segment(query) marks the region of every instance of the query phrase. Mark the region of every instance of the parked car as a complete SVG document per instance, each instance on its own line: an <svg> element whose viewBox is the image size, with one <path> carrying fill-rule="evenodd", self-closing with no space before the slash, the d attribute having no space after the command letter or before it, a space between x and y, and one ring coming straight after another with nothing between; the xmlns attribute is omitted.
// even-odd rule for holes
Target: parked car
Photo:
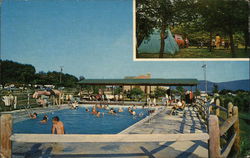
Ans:
<svg viewBox="0 0 250 158"><path fill-rule="evenodd" d="M185 46L185 41L183 39L181 35L175 34L174 36L175 40L180 48L184 48Z"/></svg>

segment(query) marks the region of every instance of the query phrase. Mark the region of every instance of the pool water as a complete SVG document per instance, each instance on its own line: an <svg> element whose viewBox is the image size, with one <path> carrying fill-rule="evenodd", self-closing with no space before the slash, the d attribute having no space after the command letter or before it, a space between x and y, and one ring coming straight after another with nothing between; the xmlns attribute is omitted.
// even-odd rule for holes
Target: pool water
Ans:
<svg viewBox="0 0 250 158"><path fill-rule="evenodd" d="M14 126L14 133L27 133L48 134L52 133L51 132L52 123L51 118L57 115L64 124L66 134L114 134L118 133L144 118L148 115L147 109L135 109L137 115L133 116L128 112L127 108L123 108L125 112L118 113L115 115L108 114L108 110L100 109L96 109L105 115L103 116L97 117L88 112L86 112L84 107L81 107L75 110L66 109L48 113L46 113L49 117L48 123L44 124L40 123L44 115L45 114L38 114L38 119L30 119L15 123ZM117 111L118 111L118 108L113 108Z"/></svg>

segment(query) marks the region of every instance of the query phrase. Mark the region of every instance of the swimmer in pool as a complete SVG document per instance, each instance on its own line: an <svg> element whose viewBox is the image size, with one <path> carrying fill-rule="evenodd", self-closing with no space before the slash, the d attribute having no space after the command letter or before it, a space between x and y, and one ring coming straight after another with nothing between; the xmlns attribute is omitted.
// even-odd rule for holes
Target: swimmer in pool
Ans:
<svg viewBox="0 0 250 158"><path fill-rule="evenodd" d="M139 112L139 116L142 117L144 115L142 111L140 114Z"/></svg>
<svg viewBox="0 0 250 158"><path fill-rule="evenodd" d="M89 112L89 109L87 107L85 111L88 112Z"/></svg>
<svg viewBox="0 0 250 158"><path fill-rule="evenodd" d="M133 109L136 109L136 107L137 106L133 105Z"/></svg>
<svg viewBox="0 0 250 158"><path fill-rule="evenodd" d="M96 115L98 117L100 117L101 112L100 114L99 110Z"/></svg>
<svg viewBox="0 0 250 158"><path fill-rule="evenodd" d="M109 112L109 114L116 114L116 112L112 107Z"/></svg>
<svg viewBox="0 0 250 158"><path fill-rule="evenodd" d="M52 128L52 134L65 134L64 126L63 122L60 121L58 116L54 116L56 117L53 117L52 122L53 123Z"/></svg>
<svg viewBox="0 0 250 158"><path fill-rule="evenodd" d="M123 112L123 108L121 106L118 111L119 112Z"/></svg>
<svg viewBox="0 0 250 158"><path fill-rule="evenodd" d="M136 112L132 110L130 110L130 114L132 115L136 115Z"/></svg>
<svg viewBox="0 0 250 158"><path fill-rule="evenodd" d="M30 118L35 119L36 119L38 114L36 112L32 114L30 114Z"/></svg>
<svg viewBox="0 0 250 158"><path fill-rule="evenodd" d="M47 123L48 119L48 116L46 115L44 115L43 119L39 122L42 123Z"/></svg>
<svg viewBox="0 0 250 158"><path fill-rule="evenodd" d="M101 109L103 107L100 105L96 105L97 108Z"/></svg>
<svg viewBox="0 0 250 158"><path fill-rule="evenodd" d="M96 115L97 113L96 109L97 108L93 107L92 112L93 115Z"/></svg>

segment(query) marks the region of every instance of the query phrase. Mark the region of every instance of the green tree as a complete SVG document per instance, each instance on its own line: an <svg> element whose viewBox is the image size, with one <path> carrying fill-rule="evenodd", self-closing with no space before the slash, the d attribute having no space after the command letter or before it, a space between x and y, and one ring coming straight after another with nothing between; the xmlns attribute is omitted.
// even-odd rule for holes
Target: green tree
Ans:
<svg viewBox="0 0 250 158"><path fill-rule="evenodd" d="M214 93L218 93L219 91L218 85L217 84L213 84L213 88L212 92Z"/></svg>
<svg viewBox="0 0 250 158"><path fill-rule="evenodd" d="M5 60L0 60L1 64L1 69L0 82L2 85L9 84L17 83L24 84L32 84L33 80L35 76L35 70L34 66L27 64L21 64L16 62Z"/></svg>
<svg viewBox="0 0 250 158"><path fill-rule="evenodd" d="M173 21L173 13L174 13L173 9L173 5L171 1L172 0L156 0L154 1L155 11L155 16L157 20L157 26L160 30L160 47L159 58L163 58L163 55L165 47L165 43L166 31L167 27L169 27Z"/></svg>
<svg viewBox="0 0 250 158"><path fill-rule="evenodd" d="M156 22L155 18L154 17L154 13L153 6L154 8L154 3L152 3L152 0L137 0L136 3L136 32L137 44L137 48L140 46L143 40L148 38L151 33L152 33L154 28L155 28Z"/></svg>
<svg viewBox="0 0 250 158"><path fill-rule="evenodd" d="M176 89L178 94L183 94L185 91L185 89L181 86L177 86Z"/></svg>
<svg viewBox="0 0 250 158"><path fill-rule="evenodd" d="M79 81L81 81L85 79L85 77L84 76L80 76L79 79Z"/></svg>
<svg viewBox="0 0 250 158"><path fill-rule="evenodd" d="M134 88L130 91L130 95L131 99L134 99L139 100L144 96L144 92L139 88Z"/></svg>
<svg viewBox="0 0 250 158"><path fill-rule="evenodd" d="M200 94L201 94L199 89L197 87L194 93L195 96L200 96Z"/></svg>
<svg viewBox="0 0 250 158"><path fill-rule="evenodd" d="M118 100L120 100L120 96L123 91L122 87L118 86L119 87L115 87L114 92L115 95L118 95Z"/></svg>
<svg viewBox="0 0 250 158"><path fill-rule="evenodd" d="M163 88L159 87L155 89L154 93L154 97L159 98L160 97L164 97L166 94L166 90Z"/></svg>
<svg viewBox="0 0 250 158"><path fill-rule="evenodd" d="M228 35L230 40L230 47L231 49L232 57L236 57L234 45L234 39L233 35L238 31L243 31L246 35L247 33L248 19L249 11L248 6L248 2L244 0L232 1L228 1L224 0L220 1L216 0L198 0L199 15L200 14L201 15L200 19L203 24L202 26L204 30L210 32L210 51L211 49L212 37L212 33L216 31L221 31ZM245 36L245 37L246 42L249 38Z"/></svg>

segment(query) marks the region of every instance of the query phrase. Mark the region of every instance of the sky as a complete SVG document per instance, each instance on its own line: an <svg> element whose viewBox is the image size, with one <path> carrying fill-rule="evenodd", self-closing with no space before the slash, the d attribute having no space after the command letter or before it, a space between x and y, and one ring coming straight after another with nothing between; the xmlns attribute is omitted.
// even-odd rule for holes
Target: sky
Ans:
<svg viewBox="0 0 250 158"><path fill-rule="evenodd" d="M122 78L126 76L134 76L147 73L151 73L153 78L196 78L200 80L204 79L204 74L201 67L204 62L200 61L133 61L133 23L132 0L5 0L2 5L1 28L1 58L4 60L11 60L26 64L31 64L35 67L37 72L42 71L60 71L60 66L63 66L63 72L78 76L83 76L86 78ZM210 62L206 61L207 67L207 80L215 82L220 82L245 79L249 79L249 61L216 61Z"/></svg>

